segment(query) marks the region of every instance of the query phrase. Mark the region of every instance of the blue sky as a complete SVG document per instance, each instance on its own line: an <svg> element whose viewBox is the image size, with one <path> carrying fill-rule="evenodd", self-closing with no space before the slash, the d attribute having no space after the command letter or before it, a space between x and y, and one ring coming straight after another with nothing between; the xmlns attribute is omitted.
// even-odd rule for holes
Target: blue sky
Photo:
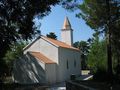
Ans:
<svg viewBox="0 0 120 90"><path fill-rule="evenodd" d="M56 5L58 6L52 7L51 13L47 16L42 19L43 20L39 19L41 20L36 22L38 23L39 21L41 24L40 31L41 29L41 34L44 35L48 34L49 32L53 32L57 35L57 39L60 40L61 38L61 31L65 17L66 16L68 16L70 22L73 30L74 30L73 33L73 38L74 42L83 40L85 41L91 37L92 37L93 31L90 27L86 25L84 20L80 18L75 17L75 15L77 11L75 12L66 11L65 9L60 6Z"/></svg>

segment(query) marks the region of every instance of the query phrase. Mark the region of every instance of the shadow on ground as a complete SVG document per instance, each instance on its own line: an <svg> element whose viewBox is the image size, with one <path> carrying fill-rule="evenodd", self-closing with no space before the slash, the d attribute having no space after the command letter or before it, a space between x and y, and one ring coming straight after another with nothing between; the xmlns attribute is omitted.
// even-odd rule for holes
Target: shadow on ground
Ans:
<svg viewBox="0 0 120 90"><path fill-rule="evenodd" d="M12 84L0 84L0 90L47 90L48 87L47 86L39 85L40 84L32 85L26 85Z"/></svg>

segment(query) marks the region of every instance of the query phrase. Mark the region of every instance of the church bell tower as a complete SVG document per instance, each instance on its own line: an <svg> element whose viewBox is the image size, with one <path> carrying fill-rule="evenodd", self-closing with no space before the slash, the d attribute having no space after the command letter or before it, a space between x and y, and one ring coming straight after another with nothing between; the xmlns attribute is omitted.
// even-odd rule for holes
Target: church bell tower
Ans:
<svg viewBox="0 0 120 90"><path fill-rule="evenodd" d="M63 42L71 46L73 45L73 28L72 30L71 25L69 21L68 17L65 17L65 18L62 30L61 31L61 36L62 42Z"/></svg>

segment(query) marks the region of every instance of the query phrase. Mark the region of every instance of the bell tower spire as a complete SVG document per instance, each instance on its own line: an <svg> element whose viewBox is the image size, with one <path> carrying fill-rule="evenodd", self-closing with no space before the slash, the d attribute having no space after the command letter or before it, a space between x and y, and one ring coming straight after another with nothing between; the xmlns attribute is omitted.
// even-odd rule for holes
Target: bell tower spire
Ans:
<svg viewBox="0 0 120 90"><path fill-rule="evenodd" d="M65 17L64 24L63 23L63 28L61 29L71 29L71 25L69 20L68 17Z"/></svg>
<svg viewBox="0 0 120 90"><path fill-rule="evenodd" d="M61 32L61 36L62 42L66 42L65 43L72 46L73 44L73 28L72 30L70 22L68 18L69 17L65 17L65 18Z"/></svg>

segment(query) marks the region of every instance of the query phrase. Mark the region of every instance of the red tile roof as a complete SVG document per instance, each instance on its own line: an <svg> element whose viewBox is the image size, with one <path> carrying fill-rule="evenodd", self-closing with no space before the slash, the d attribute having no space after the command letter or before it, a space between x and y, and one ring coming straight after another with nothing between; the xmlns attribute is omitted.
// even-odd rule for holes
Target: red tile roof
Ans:
<svg viewBox="0 0 120 90"><path fill-rule="evenodd" d="M65 43L58 40L57 40L43 36L42 35L40 36L31 43L29 44L25 47L24 46L23 50L29 49L28 48L39 39L41 38L49 42L50 43L59 47L70 49L76 50L79 51L81 51L77 48L75 48Z"/></svg>
<svg viewBox="0 0 120 90"><path fill-rule="evenodd" d="M39 52L30 52L31 55L37 58L45 63L50 64L57 63L53 61L48 58Z"/></svg>
<svg viewBox="0 0 120 90"><path fill-rule="evenodd" d="M79 49L77 48L75 48L63 42L50 38L43 36L42 37L54 44L61 47L71 49L78 50L79 52Z"/></svg>

